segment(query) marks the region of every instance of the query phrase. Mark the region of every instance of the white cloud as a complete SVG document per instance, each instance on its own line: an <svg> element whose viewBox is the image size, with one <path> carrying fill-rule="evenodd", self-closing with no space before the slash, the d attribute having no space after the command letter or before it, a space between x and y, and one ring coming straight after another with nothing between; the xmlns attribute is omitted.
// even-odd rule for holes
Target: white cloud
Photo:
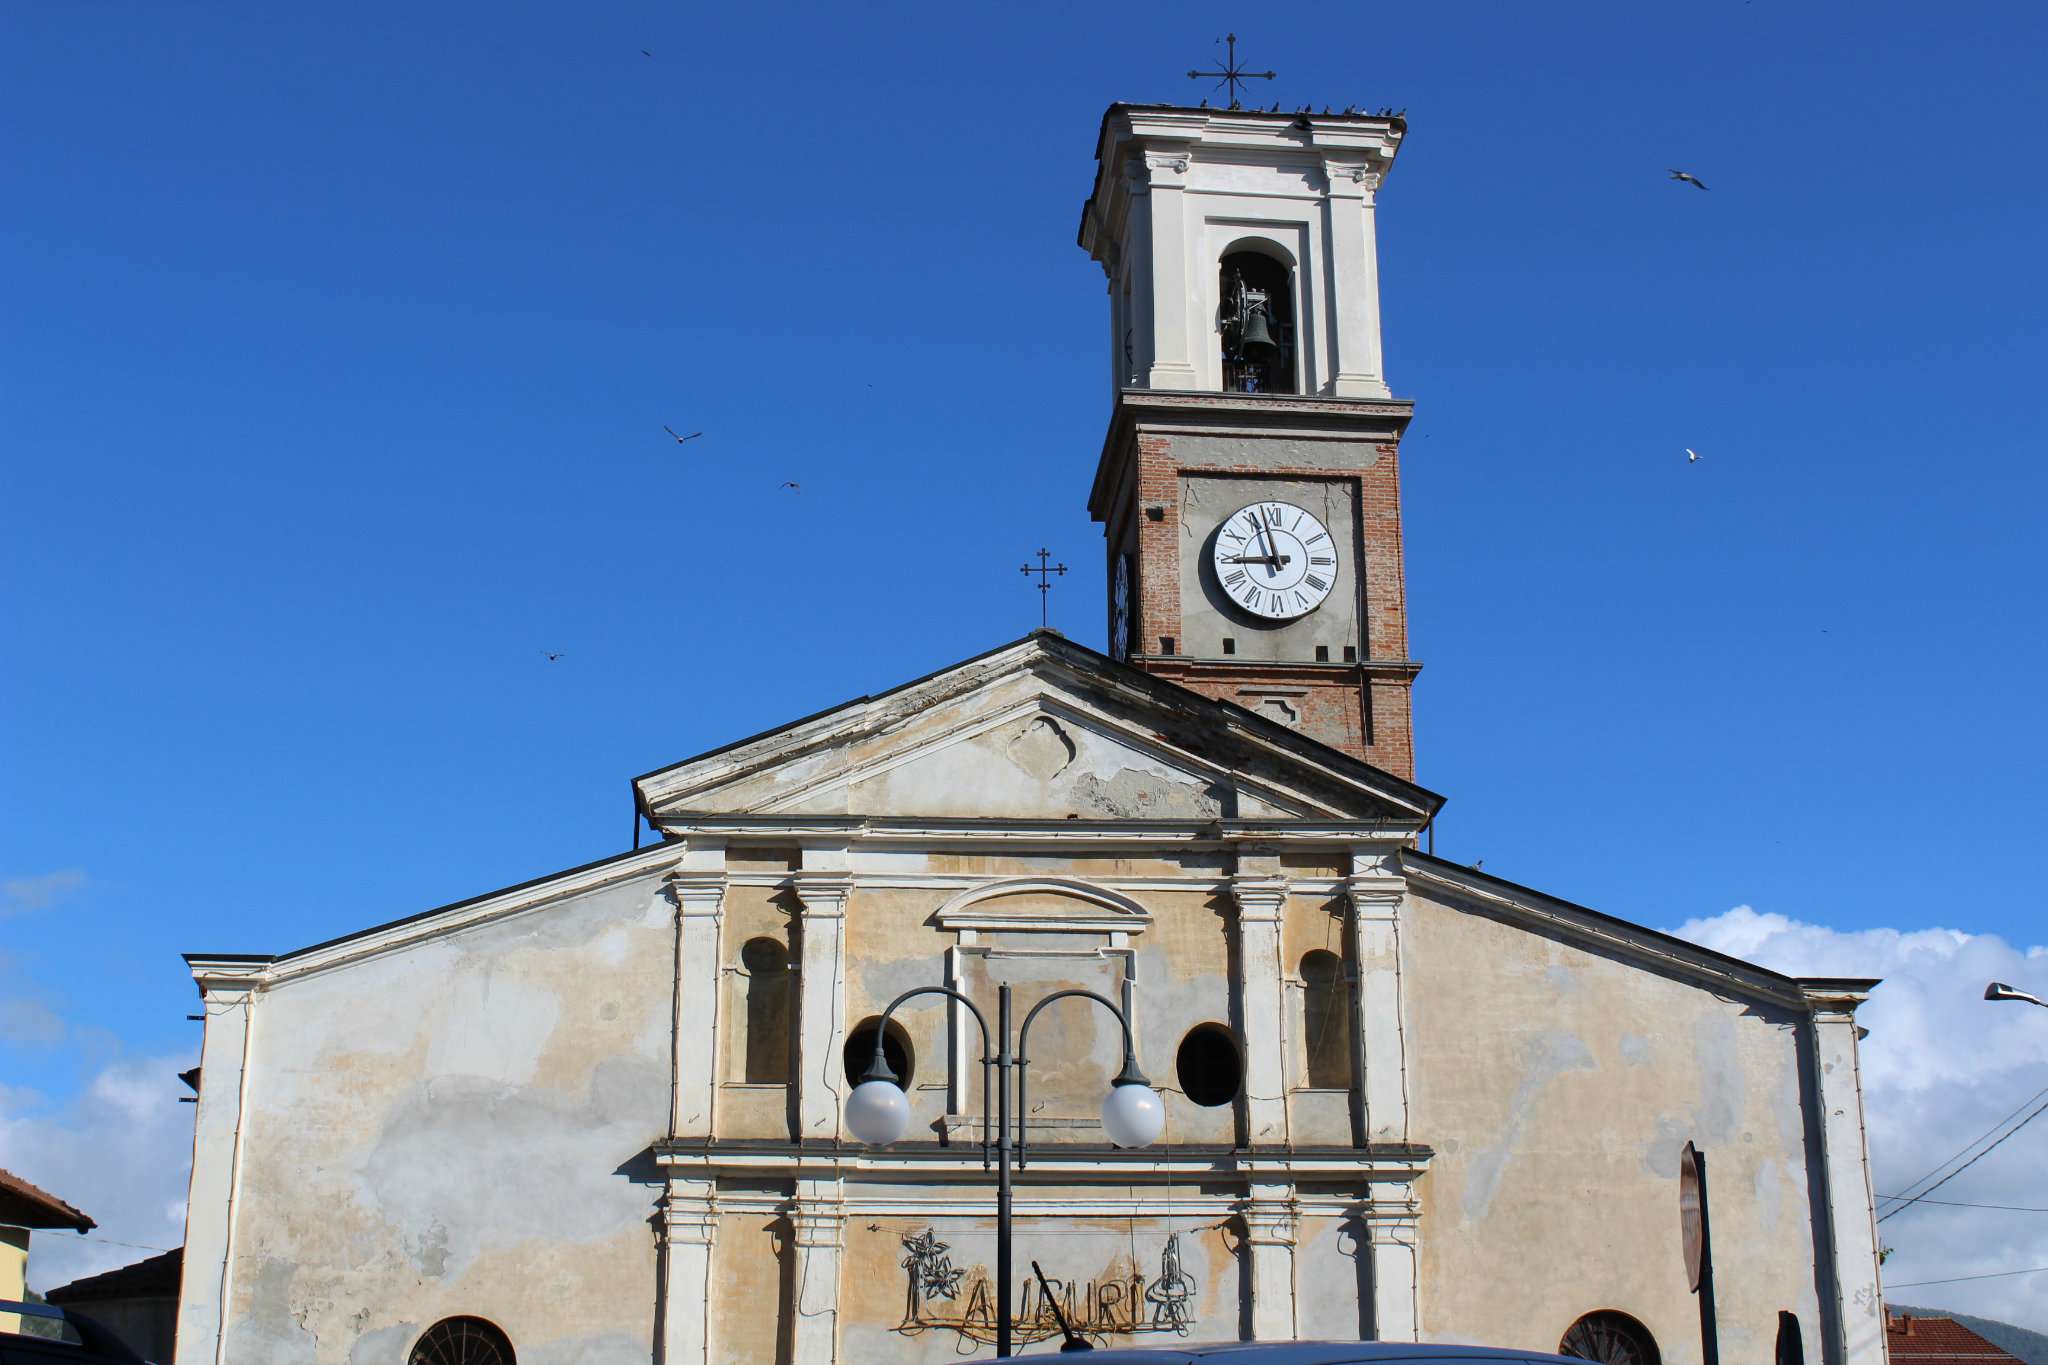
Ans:
<svg viewBox="0 0 2048 1365"><path fill-rule="evenodd" d="M61 1041L67 1030L63 1019L47 1006L30 999L16 998L0 1001L0 1041L23 1047L50 1047Z"/></svg>
<svg viewBox="0 0 2048 1365"><path fill-rule="evenodd" d="M64 869L35 876L0 880L0 919L15 914L44 909L83 886L87 879L85 873L76 869Z"/></svg>
<svg viewBox="0 0 2048 1365"><path fill-rule="evenodd" d="M2048 947L2017 948L1998 938L1942 928L1839 931L1741 907L1678 927L1678 936L1787 974L1885 978L1857 1015L1869 1032L1860 1049L1869 1145L1878 1192L1896 1194L1986 1132L2048 1084L2048 1010L1981 999L1986 982L1997 979L2038 995L2048 995ZM1892 1301L1977 1314L2048 1332L2048 1274L1900 1288L1913 1282L2048 1266L2048 1214L1919 1204L1886 1219L1879 1229L1883 1244L1896 1249L1883 1268ZM1931 1196L1960 1203L2048 1207L2040 1172L2048 1162L2048 1113Z"/></svg>
<svg viewBox="0 0 2048 1365"><path fill-rule="evenodd" d="M84 1211L99 1225L87 1235L57 1230L35 1232L30 1243L30 1286L42 1291L83 1276L128 1264L182 1243L185 1199L190 1167L193 1106L177 1102L188 1092L175 1073L191 1065L191 1058L164 1057L124 1059L102 1068L83 1092L68 1104L51 1108L36 1091L0 1086L0 1164Z"/></svg>

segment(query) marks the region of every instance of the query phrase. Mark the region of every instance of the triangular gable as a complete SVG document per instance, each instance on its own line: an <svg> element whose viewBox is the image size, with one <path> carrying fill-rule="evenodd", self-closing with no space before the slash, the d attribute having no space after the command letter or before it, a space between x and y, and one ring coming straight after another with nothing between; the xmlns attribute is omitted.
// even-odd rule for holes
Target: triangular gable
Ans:
<svg viewBox="0 0 2048 1365"><path fill-rule="evenodd" d="M634 782L642 808L652 818L683 814L915 816L945 818L1114 820L1318 817L1421 825L1441 802L1433 794L1240 708L1187 691L1044 631L875 697L864 697L746 741L649 773Z"/></svg>

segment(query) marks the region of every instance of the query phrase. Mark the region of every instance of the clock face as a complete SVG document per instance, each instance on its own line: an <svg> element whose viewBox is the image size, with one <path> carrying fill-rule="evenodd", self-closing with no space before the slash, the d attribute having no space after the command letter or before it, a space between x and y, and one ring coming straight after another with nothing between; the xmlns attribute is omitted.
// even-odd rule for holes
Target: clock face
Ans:
<svg viewBox="0 0 2048 1365"><path fill-rule="evenodd" d="M1321 605L1333 588L1338 567L1336 546L1326 527L1308 511L1285 502L1259 502L1237 510L1220 526L1211 551L1217 580L1231 600L1245 612L1264 619L1285 620L1301 617Z"/></svg>
<svg viewBox="0 0 2048 1365"><path fill-rule="evenodd" d="M1119 659L1127 658L1129 646L1129 557L1120 554L1115 561L1113 581L1112 613L1109 644L1112 657Z"/></svg>

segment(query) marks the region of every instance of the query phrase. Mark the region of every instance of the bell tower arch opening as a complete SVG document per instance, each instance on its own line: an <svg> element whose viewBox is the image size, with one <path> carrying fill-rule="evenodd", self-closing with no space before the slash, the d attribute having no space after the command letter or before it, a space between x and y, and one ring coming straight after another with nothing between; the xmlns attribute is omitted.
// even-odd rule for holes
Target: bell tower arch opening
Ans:
<svg viewBox="0 0 2048 1365"><path fill-rule="evenodd" d="M1235 244L1223 255L1219 264L1219 316L1217 321L1223 391L1234 393L1294 394L1299 391L1294 269L1269 243L1252 241Z"/></svg>

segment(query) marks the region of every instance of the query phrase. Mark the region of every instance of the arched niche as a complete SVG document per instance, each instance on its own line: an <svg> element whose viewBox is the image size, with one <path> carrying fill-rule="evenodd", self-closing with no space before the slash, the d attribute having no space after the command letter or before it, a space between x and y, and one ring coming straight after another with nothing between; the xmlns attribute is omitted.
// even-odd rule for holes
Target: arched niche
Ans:
<svg viewBox="0 0 2048 1365"><path fill-rule="evenodd" d="M1218 255L1216 338L1223 391L1256 394L1295 394L1302 391L1302 306L1301 273L1295 253L1275 237L1252 233L1231 240Z"/></svg>

